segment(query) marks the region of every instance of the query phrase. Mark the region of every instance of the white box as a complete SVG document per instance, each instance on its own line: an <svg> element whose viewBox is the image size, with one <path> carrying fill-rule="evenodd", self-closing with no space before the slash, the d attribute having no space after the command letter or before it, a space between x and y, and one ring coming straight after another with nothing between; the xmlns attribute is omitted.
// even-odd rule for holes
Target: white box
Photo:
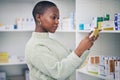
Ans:
<svg viewBox="0 0 120 80"><path fill-rule="evenodd" d="M0 80L6 80L6 73L4 72L0 72Z"/></svg>

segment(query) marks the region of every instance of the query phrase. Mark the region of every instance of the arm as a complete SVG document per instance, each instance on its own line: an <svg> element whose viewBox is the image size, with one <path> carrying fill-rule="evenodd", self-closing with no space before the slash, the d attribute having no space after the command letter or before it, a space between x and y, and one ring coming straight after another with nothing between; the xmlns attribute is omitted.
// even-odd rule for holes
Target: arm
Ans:
<svg viewBox="0 0 120 80"><path fill-rule="evenodd" d="M54 53L52 52L48 49L45 47L43 46L41 47L34 52L34 54L30 57L32 58L30 58L33 65L41 72L48 76L50 76L54 78L59 80L63 80L70 76L76 69L84 60L88 54L88 52L85 52L82 56L84 57L78 57L74 52L74 51L69 55L65 58L60 61L56 58L56 56L50 54ZM39 53L36 53L37 52Z"/></svg>

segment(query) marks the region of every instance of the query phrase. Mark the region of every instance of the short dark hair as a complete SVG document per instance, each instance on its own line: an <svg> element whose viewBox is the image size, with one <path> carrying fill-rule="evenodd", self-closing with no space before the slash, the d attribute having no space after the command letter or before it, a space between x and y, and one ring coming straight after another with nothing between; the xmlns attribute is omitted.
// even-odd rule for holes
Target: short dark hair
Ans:
<svg viewBox="0 0 120 80"><path fill-rule="evenodd" d="M57 7L56 4L52 3L54 2L46 1L41 1L37 3L33 9L32 14L34 18L34 19L36 23L36 17L35 19L36 14L42 14L46 11L45 10L53 6Z"/></svg>

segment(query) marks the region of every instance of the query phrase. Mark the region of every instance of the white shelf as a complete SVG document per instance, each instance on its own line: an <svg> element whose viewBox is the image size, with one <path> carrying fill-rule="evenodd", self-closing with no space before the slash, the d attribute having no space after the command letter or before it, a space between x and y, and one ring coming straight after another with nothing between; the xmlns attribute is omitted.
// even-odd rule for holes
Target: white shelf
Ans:
<svg viewBox="0 0 120 80"><path fill-rule="evenodd" d="M24 32L29 31L27 32L32 31L33 31L35 30L22 29L16 29L12 30L8 29L3 29L5 30L0 30L0 32L22 32L26 31ZM78 32L87 33L91 31L89 30L56 30L56 32ZM118 30L114 31L116 30L102 30L104 31L100 31L100 33L120 33L120 30L116 31Z"/></svg>
<svg viewBox="0 0 120 80"><path fill-rule="evenodd" d="M9 30L0 30L0 32L21 32L26 31L24 32L29 31L35 31L33 30L18 30L20 29L11 30L7 29Z"/></svg>
<svg viewBox="0 0 120 80"><path fill-rule="evenodd" d="M76 32L76 30L56 30L56 32Z"/></svg>
<svg viewBox="0 0 120 80"><path fill-rule="evenodd" d="M30 31L31 32L35 30L21 30L17 29L15 30L0 30L0 32L29 32ZM58 30L55 32L76 32L76 30Z"/></svg>
<svg viewBox="0 0 120 80"><path fill-rule="evenodd" d="M4 66L13 65L25 65L27 63L25 62L17 62L13 63L0 63L0 66Z"/></svg>
<svg viewBox="0 0 120 80"><path fill-rule="evenodd" d="M104 31L100 31L100 33L120 33L120 29L119 31L109 30L102 30ZM78 30L77 32L87 33L91 31L89 30Z"/></svg>
<svg viewBox="0 0 120 80"><path fill-rule="evenodd" d="M107 78L104 76L103 76L96 74L89 73L85 67L83 68L75 70L80 73L82 73L86 75L87 75L98 78L105 79Z"/></svg>
<svg viewBox="0 0 120 80"><path fill-rule="evenodd" d="M101 33L120 33L120 31L106 31L108 30L104 31L106 30L99 32Z"/></svg>

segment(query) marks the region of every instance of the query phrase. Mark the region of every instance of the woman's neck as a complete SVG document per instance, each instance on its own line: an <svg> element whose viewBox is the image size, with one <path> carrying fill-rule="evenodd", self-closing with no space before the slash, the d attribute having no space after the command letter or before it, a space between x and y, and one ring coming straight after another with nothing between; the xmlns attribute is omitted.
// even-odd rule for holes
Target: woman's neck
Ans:
<svg viewBox="0 0 120 80"><path fill-rule="evenodd" d="M35 31L36 32L48 32L40 26L37 26L36 24Z"/></svg>

